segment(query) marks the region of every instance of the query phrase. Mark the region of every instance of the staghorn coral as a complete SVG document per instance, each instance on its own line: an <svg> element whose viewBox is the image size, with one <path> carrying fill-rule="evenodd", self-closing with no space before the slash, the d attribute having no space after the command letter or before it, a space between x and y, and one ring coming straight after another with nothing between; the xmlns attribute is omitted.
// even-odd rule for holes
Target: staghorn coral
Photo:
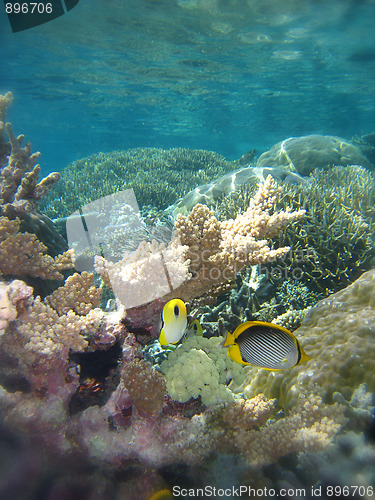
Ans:
<svg viewBox="0 0 375 500"><path fill-rule="evenodd" d="M239 165L235 162L227 161L220 155L211 151L176 148L166 150L155 148L135 148L129 150L95 154L86 158L75 161L62 171L60 181L43 200L40 206L44 213L52 218L61 217L67 217L81 206L110 194L133 188L140 208L151 206L161 209L165 209L194 186L208 182L225 173L235 170Z"/></svg>
<svg viewBox="0 0 375 500"><path fill-rule="evenodd" d="M281 185L275 209L307 210L305 216L281 232L274 240L274 248L287 245L292 249L278 265L261 265L261 272L275 285L285 277L293 277L309 287L310 292L315 291L325 295L334 292L355 280L363 270L367 270L374 266L375 258L374 248L375 192L374 173L358 166L334 167L328 170L315 169L303 183ZM240 186L239 190L224 198L215 208L215 212L220 219L229 214L237 214L245 209L251 192L250 188L246 185Z"/></svg>
<svg viewBox="0 0 375 500"><path fill-rule="evenodd" d="M284 264L288 274L292 275L294 268L298 269L300 279L310 287L327 295L351 283L364 271L372 268L375 261L374 241L375 225L375 183L374 174L359 166L350 166L346 167L335 167L327 171L315 170L310 176L309 183L296 186L283 187L277 202L277 208L290 207L295 210L304 208L307 213L303 220L288 228L275 239L276 245L288 245L294 250L294 254L302 253L303 259L292 259Z"/></svg>
<svg viewBox="0 0 375 500"><path fill-rule="evenodd" d="M62 279L63 275L61 271L73 267L72 256L72 251L67 251L54 258L46 254L47 248L44 244L40 242L34 234L20 232L20 221L18 218L11 220L1 215L0 220L0 274L7 276L27 276L36 277L44 279Z"/></svg>
<svg viewBox="0 0 375 500"><path fill-rule="evenodd" d="M135 360L128 363L125 367L123 371L124 386L128 391L134 405L138 412L142 412L148 415L159 414L162 410L166 393L165 377L160 372L153 370L149 364L143 360Z"/></svg>
<svg viewBox="0 0 375 500"><path fill-rule="evenodd" d="M309 310L300 326L294 333L299 338L304 349L311 358L305 365L295 367L286 373L268 372L254 368L249 369L242 389L249 398L259 393L263 393L268 397L276 397L281 405L286 409L294 407L298 393L309 388L319 387L324 401L331 401L333 393L339 391L348 401L359 384L366 383L369 391L375 391L374 363L375 355L374 333L375 325L375 271L371 270L365 273L347 288L321 301Z"/></svg>

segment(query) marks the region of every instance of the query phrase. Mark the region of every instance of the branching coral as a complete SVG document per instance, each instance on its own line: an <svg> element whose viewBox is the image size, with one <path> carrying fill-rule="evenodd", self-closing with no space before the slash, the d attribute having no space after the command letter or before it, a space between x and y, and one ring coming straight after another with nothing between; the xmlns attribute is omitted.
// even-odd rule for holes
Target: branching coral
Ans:
<svg viewBox="0 0 375 500"><path fill-rule="evenodd" d="M277 244L290 245L296 253L300 251L304 255L303 259L290 264L289 275L295 266L300 270L301 280L326 295L347 285L353 281L364 271L373 267L375 260L374 242L375 222L375 184L374 175L365 169L357 166L335 167L328 171L316 170L312 173L308 183L283 189L277 204L278 208L288 206L295 210L303 208L307 211L303 222L298 222L284 231L277 240Z"/></svg>
<svg viewBox="0 0 375 500"><path fill-rule="evenodd" d="M33 289L20 280L13 280L10 284L0 281L0 336L3 335L10 322L16 319L21 311L23 312L30 298L32 297Z"/></svg>
<svg viewBox="0 0 375 500"><path fill-rule="evenodd" d="M46 254L47 248L44 244L40 242L34 234L20 232L20 221L18 218L11 220L3 216L0 219L0 274L7 276L28 276L37 277L45 279L63 279L62 270L73 267L72 256L72 252L68 251L54 258Z"/></svg>
<svg viewBox="0 0 375 500"><path fill-rule="evenodd" d="M41 205L42 211L52 218L68 216L81 206L116 192L133 188L140 207L150 206L162 209L166 208L194 186L206 183L225 173L235 170L239 165L235 162L227 161L220 155L211 151L176 148L167 150L155 148L135 148L129 150L95 154L83 159L74 162L62 171L60 181L46 197Z"/></svg>
<svg viewBox="0 0 375 500"><path fill-rule="evenodd" d="M45 298L45 303L53 308L60 315L64 314L71 310L79 315L86 315L94 308L99 307L101 294L101 290L94 286L94 277L93 273L84 272L82 273L76 273L73 275L68 277L63 286L59 288Z"/></svg>
<svg viewBox="0 0 375 500"><path fill-rule="evenodd" d="M300 395L297 403L288 417L274 422L259 431L253 430L248 431L244 430L239 431L235 437L235 444L238 450L243 453L246 458L251 464L259 467L268 464L277 462L279 458L293 452L322 450L327 447L339 430L348 422L344 414L344 407L338 404L330 405L324 405L320 397L311 395L307 396Z"/></svg>
<svg viewBox="0 0 375 500"><path fill-rule="evenodd" d="M246 211L235 218L220 223L211 211L203 205L197 205L187 217L178 214L175 225L176 233L180 237L181 243L189 248L187 256L191 263L193 276L192 283L195 288L195 296L191 293L186 299L197 297L197 288L200 295L209 292L212 287L218 288L223 284L234 279L237 274L244 266L272 261L286 253L290 248L285 247L274 250L270 250L265 239L273 237L291 222L299 218L304 214L304 210L292 212L288 210L270 213L274 206L277 196L277 186L270 175L265 182L259 186L258 190ZM180 295L186 292L182 289Z"/></svg>
<svg viewBox="0 0 375 500"><path fill-rule="evenodd" d="M8 156L8 164L1 165L0 178L0 213L8 216L12 218L17 215L22 215L36 208L37 204L59 178L59 174L55 172L50 174L39 182L38 181L41 169L39 165L36 164L40 156L40 152L31 154L31 144L27 143L24 147L20 147L25 137L21 135L17 137L14 134L10 123L5 124L5 128L9 138L10 146L6 147L3 133L6 110L11 101L11 97L9 93L4 96L0 96L0 131L2 144L0 154L4 151Z"/></svg>
<svg viewBox="0 0 375 500"><path fill-rule="evenodd" d="M65 351L64 358L68 354L70 349L76 352L80 352L88 346L88 342L84 336L89 337L90 333L97 332L103 319L103 313L98 309L92 309L84 316L77 315L71 308L64 312L55 310L37 297L25 306L21 314L14 314L8 321L8 326L2 338L2 347L9 354L18 358L27 365L31 365L36 359L45 357L50 358L58 357ZM82 299L79 294L73 295L78 290L73 286L69 293L69 285L64 287L71 299L75 296L78 309ZM15 281L12 286L15 287ZM29 290L30 286L25 288Z"/></svg>
<svg viewBox="0 0 375 500"><path fill-rule="evenodd" d="M175 222L173 239L167 247L143 242L133 254L127 254L119 263L111 263L100 257L96 258L96 269L103 277L107 284L111 284L116 294L127 310L127 319L136 326L140 320L144 322L144 308L140 310L135 308L160 297L164 303L171 297L177 296L186 301L202 297L209 298L214 297L231 286L237 273L247 265L272 261L288 252L288 247L271 250L265 238L271 238L290 223L303 215L303 210L293 212L288 210L271 213L277 197L277 186L270 175L260 187L245 213L237 216L235 220L219 222L208 206L197 204L188 216L178 215Z"/></svg>
<svg viewBox="0 0 375 500"><path fill-rule="evenodd" d="M276 209L306 210L306 216L281 232L274 240L275 247L288 245L292 250L278 268L275 276L268 266L262 266L262 271L274 281L283 276L294 276L310 288L326 295L348 285L364 271L373 267L375 260L374 246L375 194L375 185L374 174L359 166L335 167L328 170L315 169L303 183L282 185L276 203ZM229 213L236 214L245 209L249 194L249 189L246 185L240 187L238 191L224 198L216 207L216 212L220 218Z"/></svg>

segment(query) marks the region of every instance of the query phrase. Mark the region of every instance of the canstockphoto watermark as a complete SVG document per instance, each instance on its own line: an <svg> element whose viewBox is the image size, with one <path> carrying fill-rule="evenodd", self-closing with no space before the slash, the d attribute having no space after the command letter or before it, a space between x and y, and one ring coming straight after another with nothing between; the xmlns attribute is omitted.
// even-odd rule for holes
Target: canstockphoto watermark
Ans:
<svg viewBox="0 0 375 500"><path fill-rule="evenodd" d="M307 248L303 249L291 249L285 254L277 258L273 258L270 263L262 264L258 264L258 269L259 275L265 275L269 280L276 281L289 279L300 280L302 279L304 273L303 268L303 264L313 261L316 263L318 262L318 257L314 248Z"/></svg>

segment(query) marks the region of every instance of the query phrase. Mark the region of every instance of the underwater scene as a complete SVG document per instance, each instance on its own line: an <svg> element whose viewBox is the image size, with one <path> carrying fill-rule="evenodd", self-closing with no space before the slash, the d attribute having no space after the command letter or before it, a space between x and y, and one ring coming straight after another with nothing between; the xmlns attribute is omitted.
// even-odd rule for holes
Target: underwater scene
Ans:
<svg viewBox="0 0 375 500"><path fill-rule="evenodd" d="M0 14L0 500L168 500L176 498L352 499L373 500L375 493L375 0L69 0L3 1Z"/></svg>

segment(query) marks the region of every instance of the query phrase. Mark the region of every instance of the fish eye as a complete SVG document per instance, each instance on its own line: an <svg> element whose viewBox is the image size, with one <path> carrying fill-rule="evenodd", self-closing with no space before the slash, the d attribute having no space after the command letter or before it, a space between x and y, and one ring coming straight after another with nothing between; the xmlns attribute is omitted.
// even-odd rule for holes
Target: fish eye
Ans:
<svg viewBox="0 0 375 500"><path fill-rule="evenodd" d="M198 327L196 323L194 323L193 328L195 332L197 331Z"/></svg>
<svg viewBox="0 0 375 500"><path fill-rule="evenodd" d="M174 314L176 317L179 316L179 308L176 304L174 307Z"/></svg>

